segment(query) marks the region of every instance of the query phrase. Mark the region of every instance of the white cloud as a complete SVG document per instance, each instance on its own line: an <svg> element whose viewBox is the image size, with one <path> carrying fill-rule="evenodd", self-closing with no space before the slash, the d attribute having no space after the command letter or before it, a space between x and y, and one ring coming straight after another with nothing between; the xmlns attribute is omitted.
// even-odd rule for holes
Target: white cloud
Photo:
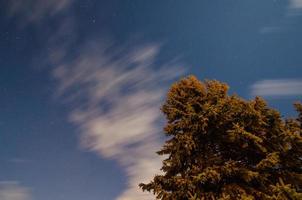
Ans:
<svg viewBox="0 0 302 200"><path fill-rule="evenodd" d="M291 25L291 21L289 20L293 20L292 18L299 16L302 14L302 0L290 0L289 3L287 14L288 25Z"/></svg>
<svg viewBox="0 0 302 200"><path fill-rule="evenodd" d="M1 181L0 184L0 200L30 200L31 198L30 191L28 188L21 186L20 186L18 182L10 181Z"/></svg>
<svg viewBox="0 0 302 200"><path fill-rule="evenodd" d="M259 33L264 34L276 33L280 33L288 29L293 27L295 24L296 23L294 19L302 14L302 0L289 0L288 3L287 7L285 10L284 16L279 20L278 24L274 25L269 25L260 29Z"/></svg>
<svg viewBox="0 0 302 200"><path fill-rule="evenodd" d="M16 158L18 157L7 160L11 163L19 164L23 163L27 163L31 161L30 160L22 158Z"/></svg>
<svg viewBox="0 0 302 200"><path fill-rule="evenodd" d="M254 96L259 96L272 97L293 96L302 95L302 80L298 79L276 79L274 80L265 80L259 81L255 83L251 86L251 94Z"/></svg>
<svg viewBox="0 0 302 200"><path fill-rule="evenodd" d="M290 7L289 5L290 9L302 9L302 0L290 0Z"/></svg>
<svg viewBox="0 0 302 200"><path fill-rule="evenodd" d="M80 127L82 131L82 139L81 141L83 146L99 153L104 158L116 159L121 166L125 169L128 177L128 188L116 199L121 200L149 200L152 194L144 193L139 189L138 184L142 182L147 182L151 180L155 174L160 173L161 162L160 157L154 153L161 148L161 143L159 139L161 130L158 122L162 117L159 109L166 92L168 81L181 75L184 71L176 65L175 61L154 68L155 62L160 50L161 46L157 44L147 44L135 46L135 47L127 45L123 47L118 47L110 42L97 42L93 41L81 49L77 57L69 62L62 62L54 71L54 76L59 82L59 94L71 101L75 108L72 112L70 116L71 121Z"/></svg>
<svg viewBox="0 0 302 200"><path fill-rule="evenodd" d="M22 25L29 23L34 23L38 22L44 18L53 16L59 13L68 7L69 7L73 0L11 0L9 1L7 6L8 6L7 10L9 16L17 16L24 24Z"/></svg>

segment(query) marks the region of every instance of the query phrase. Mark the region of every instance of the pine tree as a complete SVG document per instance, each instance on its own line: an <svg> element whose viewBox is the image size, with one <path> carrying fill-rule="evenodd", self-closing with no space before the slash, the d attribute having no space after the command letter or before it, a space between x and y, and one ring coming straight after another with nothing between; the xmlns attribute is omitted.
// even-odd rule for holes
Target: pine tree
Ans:
<svg viewBox="0 0 302 200"><path fill-rule="evenodd" d="M145 191L154 192L156 199L169 200L231 200L235 199L252 200L302 200L301 188L302 180L302 105L298 103L294 105L299 114L298 119L283 119L277 111L268 107L265 101L260 97L247 101L235 95L227 95L228 85L217 81L209 81L201 82L192 75L173 85L168 93L166 101L161 108L166 117L167 121L164 132L168 139L158 154L166 156L162 167L163 175L156 175L149 184L140 183L140 187Z"/></svg>

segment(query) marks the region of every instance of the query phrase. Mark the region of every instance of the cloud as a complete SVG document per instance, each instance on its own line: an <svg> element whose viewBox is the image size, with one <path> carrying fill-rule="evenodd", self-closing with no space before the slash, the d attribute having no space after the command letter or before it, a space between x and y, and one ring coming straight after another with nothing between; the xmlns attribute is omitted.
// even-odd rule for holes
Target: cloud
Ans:
<svg viewBox="0 0 302 200"><path fill-rule="evenodd" d="M159 65L157 57L161 49L161 44L153 43L118 45L111 40L92 40L74 48L77 38L76 17L71 14L63 14L74 0L52 0L46 1L42 0L10 1L8 11L10 16L19 19L23 19L23 25L33 24L35 26L47 18L59 15L60 21L53 30L51 35L45 43L47 47L46 52L48 59L36 58L33 62L36 67L54 65L53 76L58 80L58 89L57 94L61 100L70 104L73 108L70 114L70 120L82 131L80 144L84 147L99 153L103 158L114 159L123 167L128 178L127 187L116 200L152 200L153 194L143 193L138 187L138 183L150 181L154 175L160 173L161 159L155 152L159 150L162 144L159 123L162 117L159 109L164 97L169 82L182 74L183 70L179 67L177 59Z"/></svg>
<svg viewBox="0 0 302 200"><path fill-rule="evenodd" d="M278 33L283 31L284 30L280 27L274 26L276 27L272 26L266 26L268 27L264 27L260 29L260 33L263 34L274 33Z"/></svg>
<svg viewBox="0 0 302 200"><path fill-rule="evenodd" d="M9 159L8 162L16 164L21 164L22 162L22 164L26 163L31 162L30 160L22 158L11 158L13 159Z"/></svg>
<svg viewBox="0 0 302 200"><path fill-rule="evenodd" d="M287 21L286 21L288 26L292 24L293 19L295 19L295 17L300 16L302 13L302 0L290 0L289 3L289 4L286 15L287 19Z"/></svg>
<svg viewBox="0 0 302 200"><path fill-rule="evenodd" d="M118 46L112 42L103 40L103 41L92 41L80 49L76 57L68 61L58 62L54 60L58 64L52 75L59 81L58 92L61 98L72 104L74 108L70 115L70 120L80 128L82 132L81 144L86 148L99 153L103 158L114 159L124 168L128 178L128 184L126 190L116 199L121 200L147 200L151 199L151 194L143 193L138 187L138 183L150 181L154 175L160 173L161 161L159 157L155 153L161 146L160 134L161 130L159 123L162 117L159 109L165 95L167 87L167 83L173 79L180 76L183 72L176 60L160 65L157 62L157 57L161 49L161 45L152 43L133 46L131 45Z"/></svg>
<svg viewBox="0 0 302 200"><path fill-rule="evenodd" d="M288 3L284 17L282 18L281 19L277 25L269 25L260 29L259 33L263 34L276 33L280 33L294 26L296 17L302 14L302 0L289 0Z"/></svg>
<svg viewBox="0 0 302 200"><path fill-rule="evenodd" d="M273 80L265 80L259 81L255 83L251 86L251 95L255 96L274 97L295 96L302 95L302 80L298 79L277 79Z"/></svg>
<svg viewBox="0 0 302 200"><path fill-rule="evenodd" d="M30 23L35 23L39 22L46 17L50 17L54 16L69 7L73 1L74 0L9 0L8 3L7 14L11 17L18 17L23 23L23 25Z"/></svg>
<svg viewBox="0 0 302 200"><path fill-rule="evenodd" d="M290 3L289 8L292 9L302 9L302 0L290 0Z"/></svg>
<svg viewBox="0 0 302 200"><path fill-rule="evenodd" d="M19 185L19 183L14 181L0 181L0 199L3 200L31 200L30 190L27 188Z"/></svg>

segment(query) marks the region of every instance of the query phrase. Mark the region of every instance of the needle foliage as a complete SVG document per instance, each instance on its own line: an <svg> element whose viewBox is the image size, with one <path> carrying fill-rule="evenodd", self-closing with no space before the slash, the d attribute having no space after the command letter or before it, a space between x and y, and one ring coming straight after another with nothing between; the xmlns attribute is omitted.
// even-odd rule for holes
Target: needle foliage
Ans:
<svg viewBox="0 0 302 200"><path fill-rule="evenodd" d="M294 105L298 113L298 118L283 119L279 112L268 107L265 101L260 96L252 100L245 100L235 95L228 95L228 85L214 80L201 82L193 76L189 76L172 85L168 93L166 101L162 107L162 111L166 117L167 123L164 128L164 132L168 139L157 154L165 156L162 167L162 175L156 175L150 183L141 183L140 187L145 191L154 192L156 199L169 200L231 200L235 199L252 200L302 200L301 188L302 180L302 105L298 103Z"/></svg>

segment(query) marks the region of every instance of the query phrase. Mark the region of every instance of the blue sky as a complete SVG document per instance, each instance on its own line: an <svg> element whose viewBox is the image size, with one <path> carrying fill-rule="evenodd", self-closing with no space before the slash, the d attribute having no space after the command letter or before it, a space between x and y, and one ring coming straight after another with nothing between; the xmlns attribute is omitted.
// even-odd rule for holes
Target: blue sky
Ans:
<svg viewBox="0 0 302 200"><path fill-rule="evenodd" d="M156 0L152 1L132 0L112 0L108 1L92 0L18 0L0 1L0 106L0 200L137 200L149 200L152 196L143 193L137 188L138 183L150 180L155 173L159 173L161 163L160 159L154 152L159 149L163 141L162 130L163 118L159 110L169 86L172 82L188 74L193 74L202 79L217 79L228 83L231 87L230 93L236 93L245 98L249 99L257 95L263 96L271 106L280 110L284 116L294 116L293 102L302 99L302 0L228 0L224 1L212 0L194 0L190 1L172 0Z"/></svg>

